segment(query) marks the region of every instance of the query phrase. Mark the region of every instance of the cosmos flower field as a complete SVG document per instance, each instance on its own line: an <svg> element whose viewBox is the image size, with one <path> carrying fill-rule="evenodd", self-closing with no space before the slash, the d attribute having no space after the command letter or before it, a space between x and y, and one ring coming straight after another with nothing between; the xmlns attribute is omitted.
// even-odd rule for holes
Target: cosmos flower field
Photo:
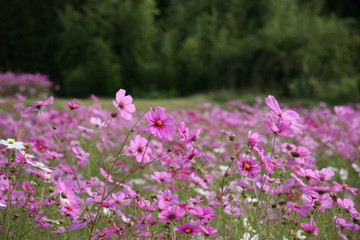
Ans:
<svg viewBox="0 0 360 240"><path fill-rule="evenodd" d="M132 98L121 88L114 96L113 111L105 110L94 98L94 105L84 107L80 101L66 101L50 97L35 99L31 106L20 96L10 102L3 98L0 110L0 189L0 239L247 239L355 239L359 236L360 224L358 189L360 185L360 104L330 107L324 103L312 108L297 106L290 108L278 102L274 96L258 99L254 105L247 105L239 101L231 101L220 107L209 103L200 104L191 110L181 109L170 111L160 106L153 106L147 111L137 111ZM62 107L54 107L54 101L62 101Z"/></svg>

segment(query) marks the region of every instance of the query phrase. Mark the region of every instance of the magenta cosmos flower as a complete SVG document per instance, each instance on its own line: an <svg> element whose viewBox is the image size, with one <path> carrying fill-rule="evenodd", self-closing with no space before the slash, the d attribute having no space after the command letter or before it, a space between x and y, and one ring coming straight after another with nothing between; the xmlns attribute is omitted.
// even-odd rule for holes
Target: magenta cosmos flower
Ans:
<svg viewBox="0 0 360 240"><path fill-rule="evenodd" d="M127 120L130 120L132 117L131 113L135 112L136 109L134 104L132 104L133 99L130 95L125 96L126 91L122 89L120 89L116 94L116 99L112 101L114 105L120 112L121 117L122 117Z"/></svg>
<svg viewBox="0 0 360 240"><path fill-rule="evenodd" d="M161 222L169 222L178 220L185 215L185 210L184 210L178 206L173 206L166 209L166 210L158 214L158 216Z"/></svg>
<svg viewBox="0 0 360 240"><path fill-rule="evenodd" d="M32 107L29 107L25 108L24 112L22 113L28 113L28 112L40 110L42 107L48 105L53 104L54 100L54 97L52 96L50 97L48 97L50 98L44 101L38 101L34 102Z"/></svg>
<svg viewBox="0 0 360 240"><path fill-rule="evenodd" d="M66 103L70 109L70 110L74 110L80 107L79 106L79 105L76 104L72 102L68 101L66 101Z"/></svg>
<svg viewBox="0 0 360 240"><path fill-rule="evenodd" d="M156 107L155 111L151 108L148 113L147 118L151 125L147 126L146 129L149 132L160 139L169 139L170 135L174 133L176 129L174 125L173 124L174 120L173 116L169 114L165 115L165 109L161 107Z"/></svg>
<svg viewBox="0 0 360 240"><path fill-rule="evenodd" d="M199 227L196 224L186 223L182 225L176 227L175 230L180 233L184 233L190 235L195 235L200 231Z"/></svg>
<svg viewBox="0 0 360 240"><path fill-rule="evenodd" d="M306 232L311 234L318 235L319 230L314 220L312 219L311 218L310 224L304 223L302 223L300 224L303 230Z"/></svg>
<svg viewBox="0 0 360 240"><path fill-rule="evenodd" d="M249 176L253 176L257 175L258 172L260 172L260 168L259 164L255 159L249 158L244 158L241 154L240 156L240 161L238 161L238 163L239 169L241 174L248 177Z"/></svg>

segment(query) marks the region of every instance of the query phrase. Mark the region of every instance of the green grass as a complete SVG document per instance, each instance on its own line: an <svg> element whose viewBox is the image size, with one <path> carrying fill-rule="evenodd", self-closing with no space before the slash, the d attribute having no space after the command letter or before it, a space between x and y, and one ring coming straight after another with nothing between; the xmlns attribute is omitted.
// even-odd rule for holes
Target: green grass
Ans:
<svg viewBox="0 0 360 240"><path fill-rule="evenodd" d="M246 92L226 91L220 90L215 92L211 92L204 94L199 94L187 97L176 98L146 99L134 98L133 104L134 103L138 112L147 110L151 107L161 106L171 111L183 109L194 109L199 104L205 103L207 102L212 104L223 105L225 102L233 100L239 100L247 104L253 104L256 102L256 98L259 97L264 100L269 94L257 92ZM296 98L279 98L279 101L290 106L298 105L299 104L305 107L315 107L319 102L310 99ZM114 107L112 103L113 98L100 98L98 102L92 100L92 99L87 98L85 99L80 99L79 106L90 106L96 104L100 104L102 107L111 111ZM57 108L66 105L65 101L71 100L71 98L60 98L56 97L53 105ZM41 100L39 99L29 99L25 101L26 106L31 106L34 101ZM9 101L5 106L12 106L13 102Z"/></svg>

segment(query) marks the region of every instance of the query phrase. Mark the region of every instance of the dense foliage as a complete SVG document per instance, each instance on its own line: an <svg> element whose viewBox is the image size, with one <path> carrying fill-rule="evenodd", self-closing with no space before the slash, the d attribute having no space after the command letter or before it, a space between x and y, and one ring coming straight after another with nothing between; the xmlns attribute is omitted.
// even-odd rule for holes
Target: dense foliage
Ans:
<svg viewBox="0 0 360 240"><path fill-rule="evenodd" d="M262 0L258 1L236 0L223 1L195 0L182 1L168 0L119 0L101 1L97 0L25 1L12 1L8 3L3 3L0 9L0 34L1 41L0 60L3 71L10 70L26 72L42 72L49 75L63 87L61 94L69 96L87 96L91 93L110 96L113 88L124 87L137 96L176 96L221 89L248 89L266 91L270 89L284 96L310 96L322 99L353 100L360 92L360 74L358 66L360 45L358 3L349 1L326 0L322 1L312 1Z"/></svg>
<svg viewBox="0 0 360 240"><path fill-rule="evenodd" d="M41 233L41 239L195 239L255 239L356 239L360 229L360 219L358 194L360 167L360 105L354 105L329 107L324 103L312 109L297 107L292 110L280 105L272 95L252 106L236 101L229 102L224 108L207 103L201 104L195 109L170 112L161 107L151 108L146 112L137 112L130 96L121 88L113 101L114 107L112 113L95 103L87 107L78 102L68 102L60 109L53 108L54 98L35 102L27 108L22 99L0 99L3 103L9 101L0 110L0 239L38 239Z"/></svg>

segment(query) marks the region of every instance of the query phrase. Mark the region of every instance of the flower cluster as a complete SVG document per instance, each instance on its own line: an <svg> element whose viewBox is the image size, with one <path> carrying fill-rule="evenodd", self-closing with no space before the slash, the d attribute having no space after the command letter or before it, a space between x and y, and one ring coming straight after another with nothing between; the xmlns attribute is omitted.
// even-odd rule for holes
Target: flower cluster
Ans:
<svg viewBox="0 0 360 240"><path fill-rule="evenodd" d="M38 73L33 74L27 73L13 73L15 72L6 72L0 73L0 95L5 96L14 96L20 99L26 97L33 98L41 96L45 97L50 94L53 83L49 80L48 76Z"/></svg>
<svg viewBox="0 0 360 240"><path fill-rule="evenodd" d="M279 239L324 239L328 238L357 239L360 219L358 193L360 169L360 105L337 106L332 109L323 104L311 109L298 107L291 110L281 107L274 97L270 96L252 106L236 101L228 102L224 108L209 104L203 104L192 110L179 110L171 113L162 107L151 108L146 112L136 112L131 96L120 88L113 101L115 109L111 112L96 104L86 107L81 105L81 101L65 102L58 108L53 107L54 98L36 102L27 108L23 99L18 99L9 112L0 108L0 207L0 239L34 239L41 233L51 238L126 239Z"/></svg>

